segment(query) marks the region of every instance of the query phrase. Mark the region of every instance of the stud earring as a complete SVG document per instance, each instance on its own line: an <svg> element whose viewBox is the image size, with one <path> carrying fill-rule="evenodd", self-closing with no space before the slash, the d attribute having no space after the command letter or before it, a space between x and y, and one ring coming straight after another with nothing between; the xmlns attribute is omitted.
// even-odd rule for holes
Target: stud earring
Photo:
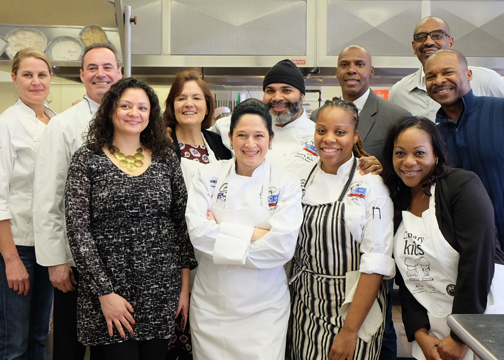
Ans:
<svg viewBox="0 0 504 360"><path fill-rule="evenodd" d="M230 150L234 150L232 143L230 146Z"/></svg>
<svg viewBox="0 0 504 360"><path fill-rule="evenodd" d="M272 145L270 145L269 148L269 150L272 150Z"/></svg>

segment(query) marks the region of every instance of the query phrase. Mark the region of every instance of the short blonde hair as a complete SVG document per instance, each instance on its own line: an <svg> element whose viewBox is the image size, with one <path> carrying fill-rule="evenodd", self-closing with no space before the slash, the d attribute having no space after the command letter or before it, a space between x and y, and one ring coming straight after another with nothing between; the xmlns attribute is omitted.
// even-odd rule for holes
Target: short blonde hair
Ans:
<svg viewBox="0 0 504 360"><path fill-rule="evenodd" d="M43 61L47 64L49 73L53 73L52 68L51 62L48 56L43 52L39 50L32 48L26 48L17 52L14 57L12 63L12 73L17 74L20 64L22 60L31 57L39 59Z"/></svg>

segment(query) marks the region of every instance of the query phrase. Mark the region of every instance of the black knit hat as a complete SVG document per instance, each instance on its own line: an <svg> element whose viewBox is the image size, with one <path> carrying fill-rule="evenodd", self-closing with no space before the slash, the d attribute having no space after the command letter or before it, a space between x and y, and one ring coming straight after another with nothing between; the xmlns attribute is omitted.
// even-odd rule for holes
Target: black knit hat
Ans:
<svg viewBox="0 0 504 360"><path fill-rule="evenodd" d="M291 61L286 59L279 62L271 68L269 69L264 78L263 83L263 92L267 85L274 83L281 83L290 85L296 88L305 94L305 89L304 78L299 68Z"/></svg>

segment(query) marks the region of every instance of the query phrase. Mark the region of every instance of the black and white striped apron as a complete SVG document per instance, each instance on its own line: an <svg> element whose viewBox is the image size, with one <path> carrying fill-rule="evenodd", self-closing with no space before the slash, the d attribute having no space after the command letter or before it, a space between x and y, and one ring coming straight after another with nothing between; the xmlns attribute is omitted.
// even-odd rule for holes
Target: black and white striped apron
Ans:
<svg viewBox="0 0 504 360"><path fill-rule="evenodd" d="M360 245L345 226L345 206L343 199L349 188L356 170L357 160L355 158L349 178L336 202L317 205L303 204L304 219L300 231L293 263L293 276L291 280L291 301L292 307L288 341L292 360L327 360L332 345L336 336L343 325L344 320L340 315L340 308L345 299L345 276L347 272L359 270L360 261ZM379 359L384 328L383 324L368 344L358 337L354 359ZM386 287L383 282L377 297L384 319L386 306ZM318 165L315 165L305 182L304 188L308 187L315 174Z"/></svg>

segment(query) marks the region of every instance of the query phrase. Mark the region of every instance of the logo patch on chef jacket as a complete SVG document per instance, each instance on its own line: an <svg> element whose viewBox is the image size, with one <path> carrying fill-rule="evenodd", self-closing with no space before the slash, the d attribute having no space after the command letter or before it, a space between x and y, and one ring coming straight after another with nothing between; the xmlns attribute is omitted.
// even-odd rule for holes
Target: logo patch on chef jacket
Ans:
<svg viewBox="0 0 504 360"><path fill-rule="evenodd" d="M312 144L306 143L303 150L304 150L313 155L318 157L318 154L314 145Z"/></svg>
<svg viewBox="0 0 504 360"><path fill-rule="evenodd" d="M211 178L210 183L211 188L215 188L216 184L217 184L217 180L216 179L212 179Z"/></svg>
<svg viewBox="0 0 504 360"><path fill-rule="evenodd" d="M279 196L278 189L275 187L272 186L268 188L268 206L271 212L272 211L276 208L278 202Z"/></svg>
<svg viewBox="0 0 504 360"><path fill-rule="evenodd" d="M217 201L219 200L225 202L226 202L227 191L228 185L229 184L225 183L219 188L219 191L217 195Z"/></svg>
<svg viewBox="0 0 504 360"><path fill-rule="evenodd" d="M358 188L351 189L350 194L349 192L348 197L352 197L365 198L366 190L366 188L362 187L356 187Z"/></svg>

